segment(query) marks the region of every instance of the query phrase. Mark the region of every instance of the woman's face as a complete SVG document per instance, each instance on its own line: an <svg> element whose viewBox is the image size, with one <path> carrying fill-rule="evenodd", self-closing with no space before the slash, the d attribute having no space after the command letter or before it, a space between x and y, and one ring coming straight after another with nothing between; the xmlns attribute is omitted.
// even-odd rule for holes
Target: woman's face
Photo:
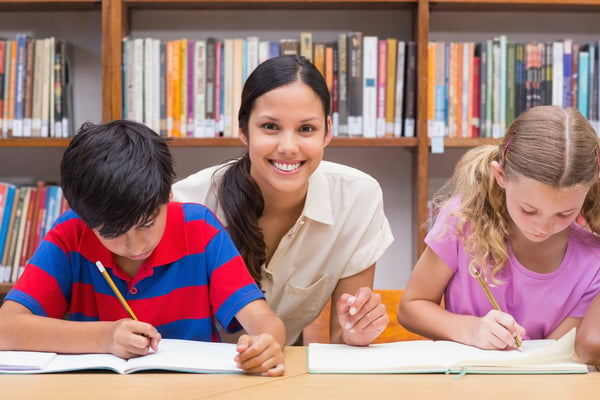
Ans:
<svg viewBox="0 0 600 400"><path fill-rule="evenodd" d="M257 98L249 118L247 138L241 131L239 136L248 147L251 164L251 175L261 189L265 197L292 194L304 196L307 190L308 179L316 169L323 158L324 150L331 140L331 119L325 116L321 100L309 86L299 81L270 91Z"/></svg>

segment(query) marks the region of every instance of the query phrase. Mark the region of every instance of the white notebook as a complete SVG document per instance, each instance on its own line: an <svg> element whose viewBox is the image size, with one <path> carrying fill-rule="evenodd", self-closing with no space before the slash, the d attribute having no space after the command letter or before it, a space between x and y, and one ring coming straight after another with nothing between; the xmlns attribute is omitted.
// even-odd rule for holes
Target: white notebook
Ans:
<svg viewBox="0 0 600 400"><path fill-rule="evenodd" d="M103 369L112 371L122 374L151 370L164 370L195 373L242 373L233 360L237 353L235 344L206 342L171 339L161 339L158 351L139 357L126 360L111 354L60 354L44 352L10 351L0 351L0 373L12 373L16 374L31 373L46 373L96 369Z"/></svg>
<svg viewBox="0 0 600 400"><path fill-rule="evenodd" d="M558 340L525 340L520 350L485 350L451 341L433 341L427 340L396 342L359 347L337 344L323 344L311 343L308 347L308 373L503 373L508 374L541 373L588 373L587 365L574 361L574 350L575 330L573 329Z"/></svg>

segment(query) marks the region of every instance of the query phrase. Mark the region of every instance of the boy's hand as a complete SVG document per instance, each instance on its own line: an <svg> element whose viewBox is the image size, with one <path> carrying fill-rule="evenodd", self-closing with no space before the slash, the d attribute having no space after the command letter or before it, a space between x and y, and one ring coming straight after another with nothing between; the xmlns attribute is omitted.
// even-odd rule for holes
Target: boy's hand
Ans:
<svg viewBox="0 0 600 400"><path fill-rule="evenodd" d="M130 319L121 319L113 323L108 340L108 351L116 356L127 359L147 354L151 349L157 351L161 336L159 332L150 324Z"/></svg>
<svg viewBox="0 0 600 400"><path fill-rule="evenodd" d="M239 338L237 345L238 354L234 359L239 367L246 373L251 374L255 374L260 373L264 376L280 376L284 374L285 370L283 353L281 345L269 334L263 333L255 336L243 335Z"/></svg>
<svg viewBox="0 0 600 400"><path fill-rule="evenodd" d="M373 292L369 287L363 287L357 290L356 295L342 294L338 300L336 305L336 309L343 332L343 339L345 344L360 346L365 346L371 343L387 326L389 322L389 317L386 311L386 307L381 301L381 295Z"/></svg>
<svg viewBox="0 0 600 400"><path fill-rule="evenodd" d="M526 332L524 328L518 324L511 315L501 311L491 310L483 318L477 318L478 322L475 326L472 335L472 340L470 344L483 349L503 349L516 348L515 336L522 340Z"/></svg>

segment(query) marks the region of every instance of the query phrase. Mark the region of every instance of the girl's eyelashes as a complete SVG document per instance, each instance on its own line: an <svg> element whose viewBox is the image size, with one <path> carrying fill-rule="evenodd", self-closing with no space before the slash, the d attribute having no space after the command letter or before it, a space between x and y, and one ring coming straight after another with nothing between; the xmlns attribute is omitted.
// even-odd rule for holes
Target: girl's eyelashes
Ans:
<svg viewBox="0 0 600 400"><path fill-rule="evenodd" d="M522 212L527 215L535 215L536 213L536 211L527 210L523 209L521 209Z"/></svg>

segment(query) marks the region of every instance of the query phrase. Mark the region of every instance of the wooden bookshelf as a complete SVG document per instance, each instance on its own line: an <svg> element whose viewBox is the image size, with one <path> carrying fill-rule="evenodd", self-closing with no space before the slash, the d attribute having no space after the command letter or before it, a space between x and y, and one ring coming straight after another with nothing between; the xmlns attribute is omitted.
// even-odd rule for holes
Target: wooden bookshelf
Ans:
<svg viewBox="0 0 600 400"><path fill-rule="evenodd" d="M414 252L412 263L424 248L425 224L428 217L427 203L429 196L431 152L427 129L426 107L428 99L427 54L427 43L439 34L435 23L438 12L465 13L477 12L489 15L496 12L523 13L533 16L542 15L548 12L561 12L565 20L574 19L570 13L588 13L600 15L600 0L355 0L257 0L235 1L209 0L53 0L0 0L0 14L20 12L46 13L54 18L57 12L88 11L97 12L99 21L97 36L101 48L100 93L87 93L75 98L76 102L85 101L84 96L101 96L101 110L97 110L99 120L107 121L122 117L121 54L122 39L131 33L136 20L136 13L155 10L166 11L180 10L198 12L211 12L215 11L233 13L242 10L262 10L283 12L292 20L295 13L310 12L343 12L350 10L359 13L363 11L377 10L393 12L403 10L411 15L411 35L402 39L417 41L417 96L416 137L371 139L361 138L334 138L330 147L352 150L372 149L376 148L398 152L398 157L410 156L413 167L408 173L400 170L399 174L409 174L412 182L414 230L412 237ZM68 146L69 139L0 139L0 152L12 151L25 158L30 148L59 148ZM198 139L179 138L171 141L170 145L176 149L193 148L209 148L213 149L241 147L240 139L230 138ZM464 149L484 144L498 144L499 139L446 138L443 145L449 148ZM452 35L482 34L474 22L457 18L458 30L449 33L447 40L454 40ZM586 26L580 29L574 29L574 34L581 34L582 29L600 39L600 28ZM527 25L527 32L534 35L537 30L549 32L545 27L533 20L534 27ZM18 175L19 171L3 171L4 161L0 155L0 170L6 175ZM0 294L5 293L11 285L0 284ZM24 30L36 30L23 19ZM178 29L178 21L172 21L173 29ZM375 28L380 21L369 21ZM500 33L505 31L499 22ZM309 31L311 21L306 21ZM490 28L491 33L499 30ZM256 30L263 29L256 25Z"/></svg>

